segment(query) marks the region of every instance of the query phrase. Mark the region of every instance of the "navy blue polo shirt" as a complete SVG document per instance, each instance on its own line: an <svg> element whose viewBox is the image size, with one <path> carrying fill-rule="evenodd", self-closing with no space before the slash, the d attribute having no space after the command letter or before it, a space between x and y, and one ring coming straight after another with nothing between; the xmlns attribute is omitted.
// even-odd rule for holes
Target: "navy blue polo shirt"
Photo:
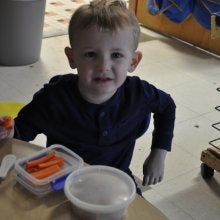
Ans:
<svg viewBox="0 0 220 220"><path fill-rule="evenodd" d="M161 148L170 151L173 134L175 115L175 105L173 99L166 93L135 76L131 77L127 76L126 80L109 101L103 104L93 104L84 100L80 94L77 86L78 76L74 74L67 74L53 77L48 84L47 84L33 96L33 100L22 109L15 120L15 133L14 137L22 140L29 141L34 139L36 135L42 133L46 135L47 139L47 146L54 144L60 144L69 148L82 157L84 161L92 165L96 164L113 166L129 173L129 168L135 144L137 138L146 131L146 122L152 112L154 119L154 130L151 148Z"/></svg>

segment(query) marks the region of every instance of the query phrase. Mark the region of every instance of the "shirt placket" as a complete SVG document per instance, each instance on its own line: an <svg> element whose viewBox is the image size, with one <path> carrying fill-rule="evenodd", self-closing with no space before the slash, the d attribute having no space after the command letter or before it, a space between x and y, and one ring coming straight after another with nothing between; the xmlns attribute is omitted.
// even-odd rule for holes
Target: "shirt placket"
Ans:
<svg viewBox="0 0 220 220"><path fill-rule="evenodd" d="M109 121L108 114L105 110L101 110L98 115L99 131L99 139L98 144L101 145L105 145L108 141L110 134L110 129L108 121Z"/></svg>

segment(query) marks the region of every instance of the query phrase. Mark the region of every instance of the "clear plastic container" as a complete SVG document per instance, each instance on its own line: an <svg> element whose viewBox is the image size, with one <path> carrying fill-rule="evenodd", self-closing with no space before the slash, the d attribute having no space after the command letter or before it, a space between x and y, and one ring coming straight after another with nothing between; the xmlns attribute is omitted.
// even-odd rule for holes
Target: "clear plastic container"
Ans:
<svg viewBox="0 0 220 220"><path fill-rule="evenodd" d="M136 190L134 182L127 174L118 169L106 166L100 166L96 165L94 166L84 167L80 169L75 171L68 176L65 183L64 191L66 196L72 204L72 206L74 213L79 219L88 220L117 220L122 219L125 217L128 205L132 202L136 195Z"/></svg>
<svg viewBox="0 0 220 220"><path fill-rule="evenodd" d="M82 167L83 165L83 159L76 154L72 151L65 147L61 145L53 145L49 147L39 151L36 153L26 157L20 159L16 161L15 166L15 178L18 182L35 195L42 196L54 190L62 189L62 186L64 186L64 183L67 176L74 171ZM47 177L42 179L38 179L34 177L25 170L25 163L28 161L36 159L46 155L51 151L55 151L57 156L60 156L64 158L64 164L61 168L61 171L58 172Z"/></svg>

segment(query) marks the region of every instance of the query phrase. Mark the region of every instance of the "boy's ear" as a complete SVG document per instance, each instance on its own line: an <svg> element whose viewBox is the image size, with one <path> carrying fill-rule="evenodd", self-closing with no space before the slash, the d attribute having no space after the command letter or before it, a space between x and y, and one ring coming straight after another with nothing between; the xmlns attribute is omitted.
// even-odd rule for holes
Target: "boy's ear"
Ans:
<svg viewBox="0 0 220 220"><path fill-rule="evenodd" d="M68 47L64 47L66 48L64 50L66 55L69 62L70 67L73 69L77 68L76 67L75 63L74 62L72 48Z"/></svg>
<svg viewBox="0 0 220 220"><path fill-rule="evenodd" d="M142 58L142 53L140 51L136 51L134 54L133 59L132 57L132 61L128 70L129 73L130 71L130 73L134 71L141 60Z"/></svg>

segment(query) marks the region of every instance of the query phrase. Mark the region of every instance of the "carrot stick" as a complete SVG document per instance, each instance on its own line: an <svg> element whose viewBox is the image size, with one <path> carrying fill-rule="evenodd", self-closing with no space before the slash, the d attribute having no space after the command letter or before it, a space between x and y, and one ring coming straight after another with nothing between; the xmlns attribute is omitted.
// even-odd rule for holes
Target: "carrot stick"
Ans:
<svg viewBox="0 0 220 220"><path fill-rule="evenodd" d="M64 164L64 159L63 157L59 157L55 156L55 157L48 161L44 163L36 164L38 165L31 167L27 167L26 165L26 171L29 173L35 172L50 166L58 164L56 165L60 166L63 166Z"/></svg>
<svg viewBox="0 0 220 220"><path fill-rule="evenodd" d="M26 168L26 170L29 174L30 173L36 172L40 170L37 166L34 167Z"/></svg>
<svg viewBox="0 0 220 220"><path fill-rule="evenodd" d="M57 158L59 157L55 158L57 159L53 159L44 163L41 163L36 166L39 168L44 168L54 165L58 164L56 165L60 166L63 166L64 164L64 158L62 157Z"/></svg>
<svg viewBox="0 0 220 220"><path fill-rule="evenodd" d="M33 160L26 162L26 168L34 167L41 163L44 163L50 160L56 156L56 155L55 151L53 151L48 154L47 155L35 160Z"/></svg>
<svg viewBox="0 0 220 220"><path fill-rule="evenodd" d="M58 165L55 165L48 167L44 169L42 169L36 172L31 173L31 175L38 179L42 179L51 175L55 173L60 171L61 169Z"/></svg>
<svg viewBox="0 0 220 220"><path fill-rule="evenodd" d="M10 116L5 116L4 118L3 127L7 129L14 127L13 126L13 118Z"/></svg>

